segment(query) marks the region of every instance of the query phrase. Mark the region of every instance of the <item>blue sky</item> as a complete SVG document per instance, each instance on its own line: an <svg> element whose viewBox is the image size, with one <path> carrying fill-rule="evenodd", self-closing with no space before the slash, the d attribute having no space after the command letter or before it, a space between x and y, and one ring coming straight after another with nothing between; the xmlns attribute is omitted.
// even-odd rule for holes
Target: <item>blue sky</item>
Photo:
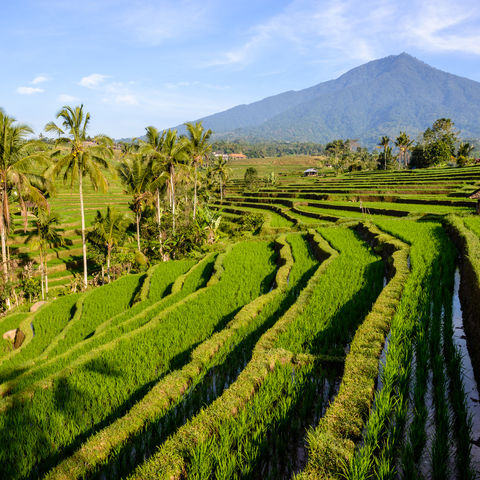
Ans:
<svg viewBox="0 0 480 480"><path fill-rule="evenodd" d="M166 128L244 103L249 103L286 90L298 90L337 77L346 71L367 61L404 51L437 68L480 81L480 6L478 0L443 1L355 0L322 1L308 0L180 0L174 1L154 0L63 0L0 0L0 52L3 71L0 77L0 107L19 120L32 126L38 134L64 104L75 105L83 102L92 115L91 134L104 133L116 138L142 135L147 124Z"/></svg>

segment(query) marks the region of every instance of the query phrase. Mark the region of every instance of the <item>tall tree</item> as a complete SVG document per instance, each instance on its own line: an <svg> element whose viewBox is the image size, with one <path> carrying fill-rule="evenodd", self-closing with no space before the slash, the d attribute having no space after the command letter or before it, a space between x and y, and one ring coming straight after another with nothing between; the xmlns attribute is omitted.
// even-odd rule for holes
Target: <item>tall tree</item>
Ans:
<svg viewBox="0 0 480 480"><path fill-rule="evenodd" d="M193 218L195 219L198 199L197 198L197 172L198 168L208 156L208 154L211 150L211 145L207 142L213 132L209 129L205 131L201 121L194 123L185 123L188 132L189 142L189 148L195 172L194 187Z"/></svg>
<svg viewBox="0 0 480 480"><path fill-rule="evenodd" d="M449 163L455 156L455 145L458 139L458 132L455 128L452 120L447 118L439 118L432 125L432 127L427 128L423 134L423 155L422 162L423 166L427 166L436 165L440 163Z"/></svg>
<svg viewBox="0 0 480 480"><path fill-rule="evenodd" d="M41 283L42 299L48 298L48 276L47 253L48 248L57 248L66 244L66 242L59 232L59 218L57 214L46 211L42 209L37 209L36 216L36 230L32 231L27 237L26 243L30 245L32 249L39 251L40 261Z"/></svg>
<svg viewBox="0 0 480 480"><path fill-rule="evenodd" d="M452 156L454 156L455 145L458 139L459 132L455 128L454 122L448 118L440 118L433 123L431 128L426 129L423 135L425 145L441 142L446 145Z"/></svg>
<svg viewBox="0 0 480 480"><path fill-rule="evenodd" d="M158 228L158 238L160 245L160 249L162 249L161 223L162 211L160 197L160 186L164 183L168 181L168 172L164 172L163 163L164 157L163 150L166 131L161 132L156 128L152 126L148 126L146 129L146 140L142 141L139 152L146 157L151 164L151 168L153 177L152 182L152 187L155 197L155 203L156 217Z"/></svg>
<svg viewBox="0 0 480 480"><path fill-rule="evenodd" d="M390 138L387 136L382 136L378 145L379 147L383 147L384 151L383 154L384 166L384 170L388 169L387 168L387 149L389 146Z"/></svg>
<svg viewBox="0 0 480 480"><path fill-rule="evenodd" d="M133 195L132 209L135 213L137 245L138 251L141 252L140 229L140 225L142 213L146 205L152 201L152 194L149 189L152 178L152 171L150 163L139 155L135 155L124 159L117 169L118 174L121 181L125 188L125 193Z"/></svg>
<svg viewBox="0 0 480 480"><path fill-rule="evenodd" d="M112 140L105 136L101 135L94 137L94 142L87 142L87 131L91 116L83 111L83 105L75 107L65 106L57 113L56 118L61 120L63 129L58 126L53 122L49 122L45 127L45 131L54 133L59 136L52 157L57 160L49 173L54 177L58 176L64 170L63 178L65 182L70 178L71 186L78 180L80 203L82 244L84 273L83 278L85 289L88 284L87 254L83 188L84 177L88 176L92 185L95 190L99 189L104 192L108 189L108 184L102 168L110 168L109 162L113 157Z"/></svg>
<svg viewBox="0 0 480 480"><path fill-rule="evenodd" d="M227 166L228 161L221 156L214 162L213 168L213 172L217 177L219 182L221 202L223 202L223 187L225 184L228 177L229 172L229 168Z"/></svg>
<svg viewBox="0 0 480 480"><path fill-rule="evenodd" d="M463 157L468 158L475 148L471 143L467 142L461 142L458 148L457 157Z"/></svg>
<svg viewBox="0 0 480 480"><path fill-rule="evenodd" d="M117 211L115 208L108 206L105 216L98 210L91 229L87 235L87 239L106 251L107 275L109 283L111 279L110 271L111 267L111 256L113 249L124 241L126 231L131 221L123 214Z"/></svg>
<svg viewBox="0 0 480 480"><path fill-rule="evenodd" d="M183 139L178 139L176 130L168 130L166 133L163 148L163 167L165 172L168 172L170 207L171 205L172 217L172 230L175 234L175 207L176 203L175 192L175 184L176 180L175 169L177 165L185 164L188 159L187 144Z"/></svg>
<svg viewBox="0 0 480 480"><path fill-rule="evenodd" d="M408 152L410 151L413 144L413 140L404 132L400 132L399 136L395 139L395 145L400 149L399 158L399 165L401 162L406 169L408 160Z"/></svg>
<svg viewBox="0 0 480 480"><path fill-rule="evenodd" d="M26 140L32 131L28 126L16 123L15 119L7 115L0 108L0 233L2 257L2 268L5 284L9 279L7 248L7 239L11 226L11 201L17 201L24 221L24 231L27 227L27 200L47 209L47 203L44 193L50 186L46 179L33 171L36 166L46 162L47 156L43 150L45 146L39 142Z"/></svg>

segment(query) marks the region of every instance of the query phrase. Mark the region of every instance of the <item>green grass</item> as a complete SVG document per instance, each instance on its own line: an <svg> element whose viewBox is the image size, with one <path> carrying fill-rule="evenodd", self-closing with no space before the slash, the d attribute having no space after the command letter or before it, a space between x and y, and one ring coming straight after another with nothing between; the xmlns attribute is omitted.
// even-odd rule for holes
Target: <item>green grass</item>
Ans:
<svg viewBox="0 0 480 480"><path fill-rule="evenodd" d="M341 252L320 279L307 306L304 311L279 338L276 347L286 349L295 353L319 353L333 355L342 355L345 347L362 318L366 314L382 288L383 264L357 237L351 229L335 227L337 228L320 228L319 231L335 249Z"/></svg>
<svg viewBox="0 0 480 480"><path fill-rule="evenodd" d="M0 386L0 391L18 392L35 382L63 369L83 355L111 342L151 321L163 311L180 301L200 288L204 287L210 277L213 267L213 260L211 256L201 261L197 266L187 273L191 261L174 261L161 264L155 268L154 277L162 276L162 280L166 283L176 281L172 287L167 286L159 298L159 290L153 290L153 296L137 303L130 308L108 319L97 327L94 335L80 342L63 352L59 352L56 357L49 353L57 348L58 342L62 337L62 332L51 340L49 345L41 356L36 358L33 363L22 363L21 368L24 373L16 376L15 380L10 380L8 384Z"/></svg>
<svg viewBox="0 0 480 480"><path fill-rule="evenodd" d="M61 297L40 309L38 312L33 315L24 317L29 322L24 326L26 335L30 329L31 331L30 322L33 326L33 329L35 333L32 337L28 337L20 349L13 351L10 356L3 361L0 365L0 381L3 382L13 379L25 370L21 363L31 359L34 359L43 352L50 342L67 324L74 314L76 303L81 294L76 294L65 297Z"/></svg>
<svg viewBox="0 0 480 480"><path fill-rule="evenodd" d="M189 301L181 302L169 309L168 314L120 339L97 353L93 352L84 360L60 373L48 383L34 389L33 396L23 396L25 401L20 406L14 397L4 406L0 421L2 425L0 454L2 474L11 478L19 478L29 474L36 463L44 461L44 468L51 465L56 452L81 440L92 426L100 427L113 418L126 411L150 384L169 371L183 364L193 346L211 335L216 329L223 328L224 324L237 309L269 288L273 269L273 255L270 245L264 242L245 242L234 247L231 254L225 257L223 273L219 282L209 288L200 291ZM13 454L21 444L25 455L20 459ZM39 428L31 429L25 428L26 422L36 424Z"/></svg>

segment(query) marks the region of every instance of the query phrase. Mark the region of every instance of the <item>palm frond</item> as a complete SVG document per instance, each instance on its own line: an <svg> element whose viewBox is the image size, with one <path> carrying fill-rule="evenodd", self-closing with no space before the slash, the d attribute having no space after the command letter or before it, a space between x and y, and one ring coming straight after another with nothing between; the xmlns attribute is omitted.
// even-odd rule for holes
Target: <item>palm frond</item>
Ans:
<svg viewBox="0 0 480 480"><path fill-rule="evenodd" d="M66 133L52 121L46 124L44 128L45 132L51 132L55 133L59 136L63 135Z"/></svg>

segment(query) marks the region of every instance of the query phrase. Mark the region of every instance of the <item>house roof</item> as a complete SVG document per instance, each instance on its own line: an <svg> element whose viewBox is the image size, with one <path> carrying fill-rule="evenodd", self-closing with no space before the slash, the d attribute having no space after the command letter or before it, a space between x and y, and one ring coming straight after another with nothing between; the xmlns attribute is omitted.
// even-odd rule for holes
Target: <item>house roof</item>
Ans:
<svg viewBox="0 0 480 480"><path fill-rule="evenodd" d="M472 194L467 198L474 199L480 200L480 189L478 189L472 193Z"/></svg>
<svg viewBox="0 0 480 480"><path fill-rule="evenodd" d="M305 170L304 173L307 173L312 172L317 173L317 169L313 168L309 168Z"/></svg>

